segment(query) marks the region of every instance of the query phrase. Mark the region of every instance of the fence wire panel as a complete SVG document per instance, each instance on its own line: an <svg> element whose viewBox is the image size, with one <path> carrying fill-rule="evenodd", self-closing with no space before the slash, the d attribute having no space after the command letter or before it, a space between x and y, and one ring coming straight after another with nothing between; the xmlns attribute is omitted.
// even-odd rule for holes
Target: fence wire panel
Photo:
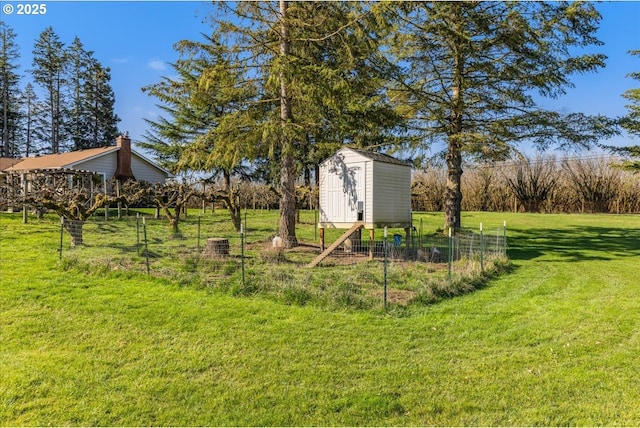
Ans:
<svg viewBox="0 0 640 428"><path fill-rule="evenodd" d="M173 264L188 263L190 258L240 257L242 252L241 243L249 251L257 254L243 256L248 259L255 258L266 261L279 259L277 248L272 248L272 241L256 241L248 230L245 234L229 232L228 223L217 221L183 220L175 230L168 221L144 217L129 217L119 220L63 221L65 238L61 240L60 251L71 252L79 257L98 260L109 260L116 263L145 266L150 264L157 268L168 268ZM506 238L502 229L481 234L475 231L462 231L451 237L436 235L423 235L413 234L409 243L397 235L384 240L346 240L321 261L320 265L355 264L372 260L379 261L386 259L392 261L439 263L477 258L481 253L486 257L506 255ZM306 249L295 259L298 264L308 264L320 251L319 245L302 245Z"/></svg>
<svg viewBox="0 0 640 428"><path fill-rule="evenodd" d="M93 265L100 269L131 271L204 287L217 287L241 294L263 293L276 296L288 302L304 303L308 299L334 301L336 305L363 306L381 303L383 294L389 302L430 301L440 295L452 295L457 292L450 287L458 278L480 274L490 265L492 259L506 256L506 234L504 230L480 231L461 231L449 238L440 234L426 235L411 231L408 242L405 233L391 233L384 239L369 240L364 234L342 242L313 268L309 267L322 253L319 242L300 240L300 245L289 250L277 247L276 231L263 223L252 229L245 216L242 233L236 231L226 217L216 216L182 218L175 227L167 220L147 215L108 219L94 218L85 222L66 221L57 225L51 223L50 239L57 241L60 254L67 262ZM338 238L340 231L334 230L328 242L329 247Z"/></svg>
<svg viewBox="0 0 640 428"><path fill-rule="evenodd" d="M441 263L452 261L470 260L481 257L506 256L506 243L503 229L481 233L477 231L463 230L451 237L440 235L421 235L413 233L408 244L403 235L395 234L386 240L377 240L373 241L363 240L352 241L348 240L341 244L322 261L319 265L336 264L353 264L368 260L381 260L385 258L393 261Z"/></svg>
<svg viewBox="0 0 640 428"><path fill-rule="evenodd" d="M83 261L95 263L107 263L118 268L135 269L165 276L196 267L200 258L209 257L240 257L240 236L228 236L225 225L221 225L216 222L191 219L178 222L178 227L174 229L167 220L148 217L128 217L117 220L94 220L83 222L66 221L64 228L66 237L62 242L61 248L63 253L76 257ZM214 254L207 253L208 247L214 242L225 241L226 245L219 246Z"/></svg>

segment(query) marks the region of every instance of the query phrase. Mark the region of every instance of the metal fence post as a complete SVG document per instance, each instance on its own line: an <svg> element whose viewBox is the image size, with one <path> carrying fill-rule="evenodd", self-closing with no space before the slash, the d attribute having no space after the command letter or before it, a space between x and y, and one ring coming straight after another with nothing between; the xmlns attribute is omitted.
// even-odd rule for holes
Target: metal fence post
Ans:
<svg viewBox="0 0 640 428"><path fill-rule="evenodd" d="M241 241L241 265L242 283L243 288L245 284L245 270L244 249L244 227L241 223L240 235Z"/></svg>
<svg viewBox="0 0 640 428"><path fill-rule="evenodd" d="M317 210L314 209L314 242L317 242L318 222L318 214Z"/></svg>
<svg viewBox="0 0 640 428"><path fill-rule="evenodd" d="M480 226L480 258L481 272L484 273L483 256L484 247L483 232L483 225L481 221Z"/></svg>
<svg viewBox="0 0 640 428"><path fill-rule="evenodd" d="M383 269L384 273L383 280L383 300L385 312L387 308L387 238L388 234L386 225L384 229L383 252L384 256L383 261Z"/></svg>
<svg viewBox="0 0 640 428"><path fill-rule="evenodd" d="M143 217L143 231L144 243L145 251L146 267L147 273L149 276L150 272L149 258L148 245L147 234L146 221L146 217Z"/></svg>
<svg viewBox="0 0 640 428"><path fill-rule="evenodd" d="M449 229L448 233L449 243L449 250L448 271L448 280L450 284L451 282L452 260L453 258L453 245L452 230L450 226Z"/></svg>
<svg viewBox="0 0 640 428"><path fill-rule="evenodd" d="M62 258L63 244L64 226L65 218L61 216L60 235L59 255L59 256L60 261Z"/></svg>
<svg viewBox="0 0 640 428"><path fill-rule="evenodd" d="M506 221L504 221L503 224L503 253L506 258L507 252L507 247L506 228Z"/></svg>
<svg viewBox="0 0 640 428"><path fill-rule="evenodd" d="M198 214L197 227L197 249L199 253L201 248L201 246L200 248L201 233L201 216L202 215Z"/></svg>
<svg viewBox="0 0 640 428"><path fill-rule="evenodd" d="M140 214L138 211L136 214L136 249L138 256L140 252L140 241L139 234L140 236L139 223Z"/></svg>

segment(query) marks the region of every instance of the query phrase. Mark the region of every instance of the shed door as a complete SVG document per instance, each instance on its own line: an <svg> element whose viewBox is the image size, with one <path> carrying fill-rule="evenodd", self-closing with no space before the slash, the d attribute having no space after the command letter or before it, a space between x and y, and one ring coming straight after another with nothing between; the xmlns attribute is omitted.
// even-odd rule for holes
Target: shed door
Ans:
<svg viewBox="0 0 640 428"><path fill-rule="evenodd" d="M358 221L358 213L360 209L364 213L365 208L364 204L365 198L365 163L350 164L342 173L335 173L329 174L328 193L328 212L332 221L339 222L354 222Z"/></svg>

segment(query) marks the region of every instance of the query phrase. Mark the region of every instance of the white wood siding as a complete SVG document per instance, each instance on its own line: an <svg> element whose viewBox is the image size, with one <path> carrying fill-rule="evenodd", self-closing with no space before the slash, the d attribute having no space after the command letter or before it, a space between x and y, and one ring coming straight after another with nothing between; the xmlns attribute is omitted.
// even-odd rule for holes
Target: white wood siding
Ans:
<svg viewBox="0 0 640 428"><path fill-rule="evenodd" d="M365 198L364 217L366 223L373 223L374 221L374 167L374 163L372 160L368 160L366 164L366 171L365 194Z"/></svg>
<svg viewBox="0 0 640 428"><path fill-rule="evenodd" d="M117 166L117 150L99 157L77 163L73 165L74 169L93 171L97 173L104 174L107 180L113 179ZM152 183L163 182L167 179L166 173L135 154L132 153L131 164L132 171L136 180L143 181L147 181Z"/></svg>
<svg viewBox="0 0 640 428"><path fill-rule="evenodd" d="M354 222L358 221L359 201L363 206L365 215L367 211L366 192L366 181L367 162L359 162L347 164L339 160L332 164L325 164L321 165L320 192L321 222L336 223Z"/></svg>
<svg viewBox="0 0 640 428"><path fill-rule="evenodd" d="M411 167L381 162L373 162L373 223L379 224L390 223L409 223L411 220L411 197L410 193Z"/></svg>
<svg viewBox="0 0 640 428"><path fill-rule="evenodd" d="M320 223L322 227L332 227L347 228L358 220L358 202L363 204L363 220L368 227L379 227L383 225L409 225L411 220L411 166L374 160L350 149L343 149L320 165L319 193L320 211Z"/></svg>
<svg viewBox="0 0 640 428"><path fill-rule="evenodd" d="M131 165L133 174L136 180L141 181L145 181L153 183L164 182L167 177L166 173L158 168L155 167L143 159L132 153Z"/></svg>
<svg viewBox="0 0 640 428"><path fill-rule="evenodd" d="M77 163L73 167L74 169L92 171L100 174L104 174L107 180L111 179L115 172L117 165L117 151L113 151L102 156Z"/></svg>
<svg viewBox="0 0 640 428"><path fill-rule="evenodd" d="M330 215L327 211L328 197L327 198L328 189L327 191L328 171L327 173L328 168L325 162L320 165L319 172L320 175L319 180L319 206L320 210L319 221L321 223L329 222Z"/></svg>

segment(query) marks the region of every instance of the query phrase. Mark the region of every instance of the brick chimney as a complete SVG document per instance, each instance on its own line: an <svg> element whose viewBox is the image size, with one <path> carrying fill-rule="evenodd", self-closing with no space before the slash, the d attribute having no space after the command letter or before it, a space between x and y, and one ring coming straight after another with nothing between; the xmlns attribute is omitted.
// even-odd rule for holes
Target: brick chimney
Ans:
<svg viewBox="0 0 640 428"><path fill-rule="evenodd" d="M113 177L122 182L131 179L135 179L131 167L131 141L129 137L121 135L116 138L116 146L120 148L117 152L117 166Z"/></svg>

